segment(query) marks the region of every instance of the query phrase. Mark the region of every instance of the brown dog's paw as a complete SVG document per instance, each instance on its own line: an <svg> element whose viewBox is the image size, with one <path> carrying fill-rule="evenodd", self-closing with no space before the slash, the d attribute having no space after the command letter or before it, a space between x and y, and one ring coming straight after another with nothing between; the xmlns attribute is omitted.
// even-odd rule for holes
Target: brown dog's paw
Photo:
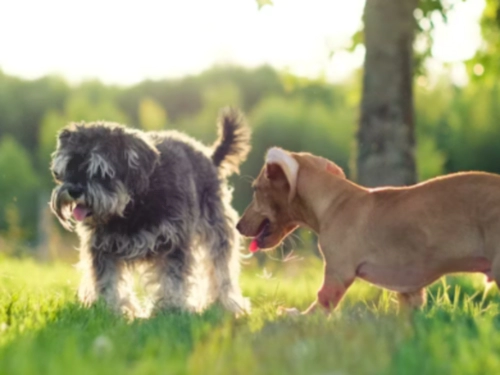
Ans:
<svg viewBox="0 0 500 375"><path fill-rule="evenodd" d="M286 315L291 316L297 316L301 315L301 311L296 308L287 308L283 306L279 306L281 307L278 307L277 314L280 316Z"/></svg>

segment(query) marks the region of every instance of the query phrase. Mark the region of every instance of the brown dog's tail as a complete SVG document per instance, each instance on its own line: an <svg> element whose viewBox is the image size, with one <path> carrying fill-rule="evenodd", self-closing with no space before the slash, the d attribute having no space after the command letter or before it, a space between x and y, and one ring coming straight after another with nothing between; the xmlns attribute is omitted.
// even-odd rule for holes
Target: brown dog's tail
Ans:
<svg viewBox="0 0 500 375"><path fill-rule="evenodd" d="M235 173L239 173L239 166L246 158L251 148L250 144L251 132L242 113L236 109L227 107L221 110L219 115L218 124L218 133L219 137L213 146L214 151L212 155L212 159L214 163L226 176Z"/></svg>

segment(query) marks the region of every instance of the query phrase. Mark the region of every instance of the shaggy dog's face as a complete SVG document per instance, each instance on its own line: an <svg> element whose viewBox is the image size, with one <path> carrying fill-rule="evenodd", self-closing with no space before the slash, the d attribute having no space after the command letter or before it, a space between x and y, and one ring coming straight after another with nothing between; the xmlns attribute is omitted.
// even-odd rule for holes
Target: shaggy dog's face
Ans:
<svg viewBox="0 0 500 375"><path fill-rule="evenodd" d="M70 124L59 133L57 148L53 155L51 170L57 185L53 190L50 205L52 210L66 229L72 230L74 222L81 222L91 227L107 222L112 217L124 215L126 206L149 188L149 178L159 159L159 154L155 147L139 132L112 123L93 123L89 124Z"/></svg>

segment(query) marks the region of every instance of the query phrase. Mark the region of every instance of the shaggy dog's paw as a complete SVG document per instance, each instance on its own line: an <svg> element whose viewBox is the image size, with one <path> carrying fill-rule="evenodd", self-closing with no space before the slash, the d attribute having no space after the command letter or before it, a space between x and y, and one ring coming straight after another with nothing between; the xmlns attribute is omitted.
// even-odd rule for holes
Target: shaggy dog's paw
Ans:
<svg viewBox="0 0 500 375"><path fill-rule="evenodd" d="M225 298L221 301L223 306L229 311L233 313L238 317L246 315L251 312L251 304L248 298L246 298L239 296L233 296L228 298Z"/></svg>

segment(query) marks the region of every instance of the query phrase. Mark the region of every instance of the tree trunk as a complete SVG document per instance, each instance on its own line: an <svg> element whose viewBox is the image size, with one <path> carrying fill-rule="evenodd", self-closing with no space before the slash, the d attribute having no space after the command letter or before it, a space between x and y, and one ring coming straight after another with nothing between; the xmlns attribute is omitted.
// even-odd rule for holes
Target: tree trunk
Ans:
<svg viewBox="0 0 500 375"><path fill-rule="evenodd" d="M362 185L371 187L389 185L400 186L416 183L416 168L414 156L415 137L414 132L413 93L412 85L413 77L413 43L415 28L413 13L417 6L419 0L367 0L364 11L364 27L366 54L364 65L363 92L361 107L360 127L358 132L357 181Z"/></svg>

